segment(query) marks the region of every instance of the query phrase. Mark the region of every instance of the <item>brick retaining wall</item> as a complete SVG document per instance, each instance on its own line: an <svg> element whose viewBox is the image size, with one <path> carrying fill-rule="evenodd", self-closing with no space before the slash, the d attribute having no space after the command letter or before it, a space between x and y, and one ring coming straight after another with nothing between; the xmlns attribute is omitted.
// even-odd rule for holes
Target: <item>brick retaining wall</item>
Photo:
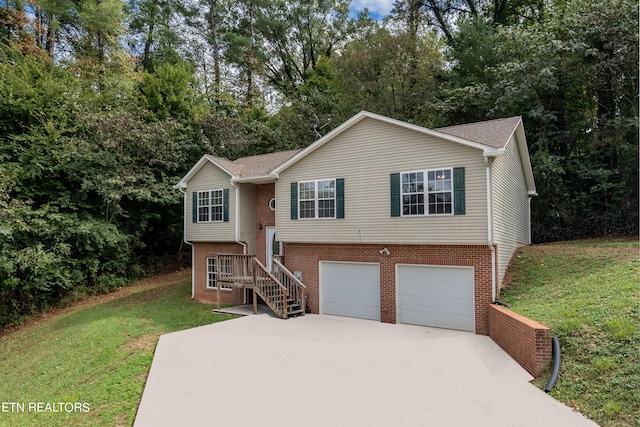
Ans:
<svg viewBox="0 0 640 427"><path fill-rule="evenodd" d="M551 330L546 326L513 312L506 308L495 305L489 305L489 336L533 376L537 377L542 373L552 360L552 353Z"/></svg>

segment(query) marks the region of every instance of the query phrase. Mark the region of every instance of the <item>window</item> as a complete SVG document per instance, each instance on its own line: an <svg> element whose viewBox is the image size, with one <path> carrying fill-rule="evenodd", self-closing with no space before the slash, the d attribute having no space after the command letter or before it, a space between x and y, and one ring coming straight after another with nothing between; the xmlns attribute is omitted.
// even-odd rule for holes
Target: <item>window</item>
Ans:
<svg viewBox="0 0 640 427"><path fill-rule="evenodd" d="M345 218L345 178L337 178L335 179L329 179L312 181L294 182L290 182L290 212L292 220L322 218L341 219Z"/></svg>
<svg viewBox="0 0 640 427"><path fill-rule="evenodd" d="M217 278L218 278L216 262L217 258L207 258L207 283L206 287L209 289L217 289ZM220 267L222 271L230 270L230 265L224 265ZM228 286L221 285L220 290L231 290L232 288Z"/></svg>
<svg viewBox="0 0 640 427"><path fill-rule="evenodd" d="M299 216L301 219L322 218L336 218L336 179L329 180L324 180L301 182L298 183L298 192Z"/></svg>
<svg viewBox="0 0 640 427"><path fill-rule="evenodd" d="M217 286L217 279L216 262L216 258L207 258L207 288L210 288L215 289Z"/></svg>
<svg viewBox="0 0 640 427"><path fill-rule="evenodd" d="M209 191L202 191L198 192L198 222L206 222L223 221L223 190L211 190Z"/></svg>
<svg viewBox="0 0 640 427"><path fill-rule="evenodd" d="M453 214L453 189L452 168L442 169L408 172L401 173L401 186L402 216L423 215L444 215Z"/></svg>

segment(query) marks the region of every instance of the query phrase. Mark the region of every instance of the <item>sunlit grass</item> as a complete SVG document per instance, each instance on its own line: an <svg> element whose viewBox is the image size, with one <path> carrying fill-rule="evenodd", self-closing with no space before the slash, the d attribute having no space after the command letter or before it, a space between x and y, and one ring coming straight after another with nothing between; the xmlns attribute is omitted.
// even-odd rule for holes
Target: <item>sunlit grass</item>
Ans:
<svg viewBox="0 0 640 427"><path fill-rule="evenodd" d="M0 426L127 426L132 424L149 370L158 338L161 334L229 319L229 316L212 315L212 306L190 301L190 274L186 270L183 274L167 276L169 281L156 283L151 286L135 286L122 295L98 304L88 304L24 328L0 338L0 402L16 402L24 404L24 413L15 405L12 412L0 412ZM55 403L50 409L62 409L58 412L43 412L29 411L29 403ZM64 406L56 408L58 402L87 404L81 409L67 412Z"/></svg>
<svg viewBox="0 0 640 427"><path fill-rule="evenodd" d="M501 292L501 298L512 306L514 311L548 325L561 342L562 362L559 380L552 392L553 396L581 412L603 426L640 426L640 273L638 241L583 241L523 248L512 263L508 287ZM548 372L535 382L543 388L548 378Z"/></svg>

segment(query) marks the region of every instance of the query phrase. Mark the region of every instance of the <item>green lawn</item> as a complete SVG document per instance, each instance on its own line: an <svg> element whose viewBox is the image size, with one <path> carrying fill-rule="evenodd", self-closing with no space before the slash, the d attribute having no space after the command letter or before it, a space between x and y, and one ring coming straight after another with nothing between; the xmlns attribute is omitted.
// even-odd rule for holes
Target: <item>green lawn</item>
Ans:
<svg viewBox="0 0 640 427"><path fill-rule="evenodd" d="M151 363L158 338L161 334L229 319L231 317L212 315L212 306L190 301L190 272L186 271L163 276L121 290L113 294L91 299L61 313L32 323L0 338L0 426L128 426L132 424ZM19 405L10 402L24 404L24 413Z"/></svg>
<svg viewBox="0 0 640 427"><path fill-rule="evenodd" d="M501 299L510 304L514 311L548 325L561 342L562 363L559 378L552 392L554 397L584 414L603 426L640 426L640 274L638 241L579 241L559 244L540 245L524 248L515 258L509 271L507 288L502 290ZM541 389L545 386L550 374L550 370L535 382Z"/></svg>
<svg viewBox="0 0 640 427"><path fill-rule="evenodd" d="M139 402L158 338L161 334L229 319L211 314L212 306L190 301L190 272L185 271L143 282L109 295L90 299L58 314L45 317L0 338L0 426L131 426ZM561 342L563 358L560 377L551 395L605 426L640 426L640 274L638 241L616 242L577 242L526 247L515 257L508 276L508 287L501 292L501 299L511 305L514 311L549 325ZM82 405L68 414L65 407L57 406L59 402ZM535 382L543 388L549 376L549 371ZM24 412L15 406L11 402L24 403ZM39 403L40 407L28 408Z"/></svg>

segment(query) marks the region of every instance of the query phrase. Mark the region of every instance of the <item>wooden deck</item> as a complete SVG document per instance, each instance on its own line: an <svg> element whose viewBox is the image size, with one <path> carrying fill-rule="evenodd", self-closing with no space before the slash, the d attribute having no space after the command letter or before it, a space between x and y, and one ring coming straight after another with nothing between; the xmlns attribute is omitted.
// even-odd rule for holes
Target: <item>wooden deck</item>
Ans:
<svg viewBox="0 0 640 427"><path fill-rule="evenodd" d="M252 288L254 294L262 298L273 311L281 318L297 315L304 315L306 300L306 288L281 262L281 257L273 260L273 271L270 271L252 255L217 254L217 280L219 284L217 288L217 308L220 309L220 287L225 286L236 288ZM257 298L253 298L255 306Z"/></svg>

